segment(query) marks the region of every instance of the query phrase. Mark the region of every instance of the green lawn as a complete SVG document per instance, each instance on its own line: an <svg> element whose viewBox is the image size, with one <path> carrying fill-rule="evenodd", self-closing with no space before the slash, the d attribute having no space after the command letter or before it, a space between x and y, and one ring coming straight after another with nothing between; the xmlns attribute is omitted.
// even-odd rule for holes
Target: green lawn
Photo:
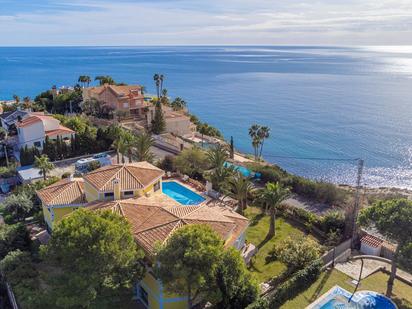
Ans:
<svg viewBox="0 0 412 309"><path fill-rule="evenodd" d="M259 251L252 261L249 270L256 275L259 282L264 282L280 274L284 270L287 268L279 261L266 262L266 258L276 242L280 241L291 235L303 234L303 232L284 220L283 218L277 218L276 223L276 235L266 243L263 243L269 229L269 217L261 214L260 209L255 207L248 207L244 215L249 218L251 222L246 234L247 241L257 246L261 245Z"/></svg>
<svg viewBox="0 0 412 309"><path fill-rule="evenodd" d="M354 290L355 286L350 283L351 278L344 274L336 270L328 272L323 272L317 281L309 288L305 291L301 293L293 299L285 303L281 308L285 309L304 308L326 292L335 285L338 285L350 292ZM394 295L393 299L397 304L399 309L412 309L412 287L396 280L394 288ZM382 272L378 272L362 281L359 287L359 290L371 290L385 294L388 276Z"/></svg>

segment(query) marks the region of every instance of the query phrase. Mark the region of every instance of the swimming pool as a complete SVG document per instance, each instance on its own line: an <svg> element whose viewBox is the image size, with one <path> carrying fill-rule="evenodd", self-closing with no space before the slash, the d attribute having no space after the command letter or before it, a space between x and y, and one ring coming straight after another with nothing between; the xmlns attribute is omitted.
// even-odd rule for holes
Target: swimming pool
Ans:
<svg viewBox="0 0 412 309"><path fill-rule="evenodd" d="M182 185L174 181L169 181L167 182L163 182L162 187L162 192L175 200L181 204L186 205L197 205L204 201L206 199Z"/></svg>
<svg viewBox="0 0 412 309"><path fill-rule="evenodd" d="M307 307L307 309L337 309L335 308L344 309L396 309L396 306L390 299L383 295L372 291L360 291L355 293L351 300L350 299L352 294L346 290L338 286L335 286L322 296L316 301Z"/></svg>
<svg viewBox="0 0 412 309"><path fill-rule="evenodd" d="M260 178L260 173L255 173L250 170L247 168L243 166L233 164L229 162L225 162L224 165L226 167L234 167L234 169L242 174L243 176L248 177Z"/></svg>

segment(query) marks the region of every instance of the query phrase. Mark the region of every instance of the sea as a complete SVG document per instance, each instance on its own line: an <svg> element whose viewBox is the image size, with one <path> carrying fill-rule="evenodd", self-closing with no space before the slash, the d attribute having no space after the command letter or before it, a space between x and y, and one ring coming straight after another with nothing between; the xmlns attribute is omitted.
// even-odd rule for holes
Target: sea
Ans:
<svg viewBox="0 0 412 309"><path fill-rule="evenodd" d="M148 92L155 93L153 75L157 72L165 75L164 85L171 97L179 96L188 102L189 111L210 124L219 128L227 139L233 136L236 148L243 152L253 152L247 129L254 123L271 127L270 136L264 143L263 154L265 159L276 164L293 173L314 179L346 184L355 184L358 158L365 161L361 184L373 187L387 186L412 189L412 46L368 46L352 47L308 46L165 46L160 47L0 47L0 99L11 99L14 94L32 97L54 86L71 86L76 83L79 75L110 75L118 82L144 85Z"/></svg>

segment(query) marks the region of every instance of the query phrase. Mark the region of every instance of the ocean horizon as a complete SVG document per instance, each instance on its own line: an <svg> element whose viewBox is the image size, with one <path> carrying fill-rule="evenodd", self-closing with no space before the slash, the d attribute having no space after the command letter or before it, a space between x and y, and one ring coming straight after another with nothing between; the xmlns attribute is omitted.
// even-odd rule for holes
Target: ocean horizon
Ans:
<svg viewBox="0 0 412 309"><path fill-rule="evenodd" d="M366 160L362 184L373 187L395 187L412 189L412 46L265 46L246 46L230 45L225 46L174 46L19 47L0 47L0 100L12 99L13 94L32 97L54 86L71 86L75 84L79 75L110 75L118 82L144 85L149 93L154 93L153 73L161 73L166 76L165 85L171 97L179 96L187 101L190 112L221 130L226 139L234 137L235 147L243 152L253 152L247 130L252 123L270 126L272 135L265 143L263 155L266 160L279 165L290 172L314 179L354 185L356 178L356 157Z"/></svg>

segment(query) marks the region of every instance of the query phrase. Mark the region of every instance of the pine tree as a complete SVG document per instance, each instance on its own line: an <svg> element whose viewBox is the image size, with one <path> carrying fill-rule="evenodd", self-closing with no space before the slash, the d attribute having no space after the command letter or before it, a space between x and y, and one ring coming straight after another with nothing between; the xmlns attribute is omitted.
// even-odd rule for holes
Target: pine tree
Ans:
<svg viewBox="0 0 412 309"><path fill-rule="evenodd" d="M162 107L160 101L156 102L155 113L154 118L152 122L152 132L155 134L161 134L165 129L165 122L162 110Z"/></svg>

